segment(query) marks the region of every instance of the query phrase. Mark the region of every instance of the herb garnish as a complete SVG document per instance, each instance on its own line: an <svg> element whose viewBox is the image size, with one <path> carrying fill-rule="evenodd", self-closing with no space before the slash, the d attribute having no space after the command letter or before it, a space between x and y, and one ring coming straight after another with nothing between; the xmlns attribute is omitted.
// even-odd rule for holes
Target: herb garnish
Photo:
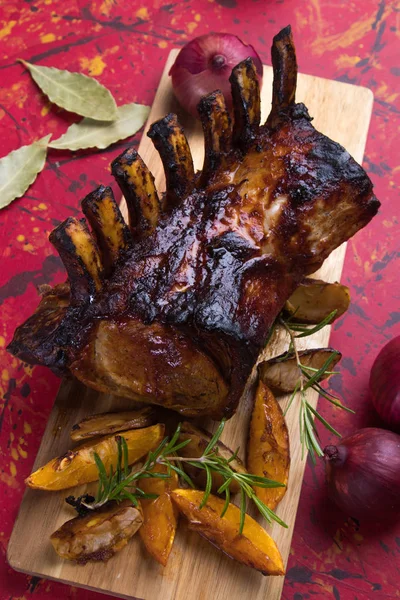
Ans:
<svg viewBox="0 0 400 600"><path fill-rule="evenodd" d="M331 425L326 420L308 401L306 393L307 389L313 389L334 405L351 413L355 412L343 405L338 398L325 389L321 387L320 382L328 375L336 374L338 372L328 370L339 354L336 350L332 353L319 370L301 363L296 339L310 336L332 322L336 314L336 309L318 324L311 327L306 324L293 323L290 318L286 319L281 315L278 322L284 327L290 338L289 348L287 354L294 354L299 372L299 378L285 411L285 416L291 406L296 395L300 396L299 418L300 426L300 437L302 445L302 459L307 448L315 465L316 456L323 456L323 451L319 442L319 435L313 418L317 418L331 433L340 438L341 434Z"/></svg>
<svg viewBox="0 0 400 600"><path fill-rule="evenodd" d="M205 505L211 492L212 482L212 474L217 473L223 477L224 482L218 490L218 494L225 494L225 502L221 516L225 514L230 502L229 484L234 480L240 485L240 505L241 517L239 530L241 534L244 526L246 511L246 498L252 499L261 515L270 523L275 521L284 527L288 527L277 515L256 496L253 486L268 488L273 487L285 487L284 484L259 476L246 473L236 473L229 464L237 457L238 449L228 460L218 454L217 442L221 436L225 425L225 419L223 419L200 458L186 458L178 456L178 451L191 442L189 439L179 443L180 423L170 440L167 436L154 451L150 452L142 466L137 471L132 471L128 465L128 450L126 442L123 436L118 436L118 458L115 471L111 468L108 474L98 454L94 455L99 474L99 484L94 501L88 502L85 497L76 498L68 497L68 503L79 508L82 515L82 507L88 511L93 510L112 500L121 501L128 499L136 506L141 498L156 498L156 495L146 494L140 488L140 480L147 478L155 478L166 479L170 477L171 471L175 471L188 486L195 488L193 482L181 466L185 463L206 471L206 486L200 508ZM157 464L166 465L168 472L163 474L152 470Z"/></svg>

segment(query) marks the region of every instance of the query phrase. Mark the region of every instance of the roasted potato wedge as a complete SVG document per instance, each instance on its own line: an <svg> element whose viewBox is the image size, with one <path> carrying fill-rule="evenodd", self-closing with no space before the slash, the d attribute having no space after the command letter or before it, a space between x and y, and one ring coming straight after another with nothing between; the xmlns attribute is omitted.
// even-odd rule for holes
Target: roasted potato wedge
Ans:
<svg viewBox="0 0 400 600"><path fill-rule="evenodd" d="M299 380L299 371L294 354L287 355L284 353L265 362L260 363L258 367L260 379L269 387L274 391L278 393L289 393L294 390ZM337 355L332 362L328 371L332 371L343 355L331 348L319 348L300 351L299 356L302 364L315 369L320 369L333 353L337 352ZM329 378L329 373L326 373L319 381ZM312 375L312 370L309 374Z"/></svg>
<svg viewBox="0 0 400 600"><path fill-rule="evenodd" d="M114 501L108 503L102 507L91 512L85 516L78 516L66 522L55 532L50 537L51 542L58 555L62 558L75 561L83 565L90 561L106 561L125 546L131 538L142 525L143 519L140 507L136 508L127 500L119 504Z"/></svg>
<svg viewBox="0 0 400 600"><path fill-rule="evenodd" d="M30 488L56 491L98 480L98 471L94 457L96 452L103 462L108 474L111 466L115 468L117 463L118 453L117 436L113 435L97 439L80 445L61 456L52 460L28 477L25 482ZM151 450L156 448L161 442L164 436L164 424L158 424L147 428L127 431L123 435L128 447L128 457L129 465L137 462Z"/></svg>
<svg viewBox="0 0 400 600"><path fill-rule="evenodd" d="M154 499L143 499L141 502L143 513L143 524L139 532L141 538L148 552L162 565L166 566L173 544L178 523L178 511L171 499L170 492L178 487L179 483L177 474L172 470L169 479L148 478L140 481L140 487L146 494L158 494L158 498ZM157 465L154 470L157 472L167 473L167 468L162 465Z"/></svg>
<svg viewBox="0 0 400 600"><path fill-rule="evenodd" d="M259 379L256 391L254 405L250 423L247 453L247 465L249 472L287 485L290 463L289 437L285 419L279 404L270 389ZM274 510L286 492L286 487L267 488L255 487L256 495L270 508Z"/></svg>
<svg viewBox="0 0 400 600"><path fill-rule="evenodd" d="M319 323L335 310L337 311L335 316L332 322L340 317L348 310L350 303L350 295L349 288L339 283L328 283L321 280L309 278L305 278L285 304L285 310L292 318L294 322L313 324Z"/></svg>
<svg viewBox="0 0 400 600"><path fill-rule="evenodd" d="M156 421L156 412L153 407L149 406L137 410L112 413L106 413L93 415L84 419L71 428L70 436L73 441L79 441L99 436L109 435L115 433L135 429L148 427Z"/></svg>
<svg viewBox="0 0 400 600"><path fill-rule="evenodd" d="M173 500L189 522L189 526L230 557L250 567L257 569L265 575L284 575L284 567L281 555L274 541L258 523L248 515L246 515L243 533L239 535L240 519L240 510L236 505L230 504L224 516L220 516L224 506L224 500L211 494L202 510L199 508L204 492L190 489L176 489L171 494Z"/></svg>
<svg viewBox="0 0 400 600"><path fill-rule="evenodd" d="M180 441L191 440L191 442L179 451L180 455L186 458L198 458L202 455L213 435L205 430L194 426L188 422L183 422L181 426ZM184 464L184 468L197 487L204 489L206 485L206 472L190 465ZM231 458L235 453L220 441L217 441L216 448L221 456L227 459ZM246 468L240 459L237 457L231 461L230 466L233 470L239 473L247 473ZM212 489L215 493L224 482L223 477L217 473L213 473L212 478L213 482ZM232 481L229 487L231 493L236 493L241 490L238 482Z"/></svg>

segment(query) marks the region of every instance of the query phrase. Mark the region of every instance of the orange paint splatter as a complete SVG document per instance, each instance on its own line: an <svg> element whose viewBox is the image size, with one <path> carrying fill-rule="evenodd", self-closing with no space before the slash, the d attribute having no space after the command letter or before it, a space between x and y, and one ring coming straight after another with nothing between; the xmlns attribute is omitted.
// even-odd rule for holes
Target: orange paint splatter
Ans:
<svg viewBox="0 0 400 600"><path fill-rule="evenodd" d="M139 18L145 20L149 19L149 16L147 7L142 7L136 11L135 15Z"/></svg>
<svg viewBox="0 0 400 600"><path fill-rule="evenodd" d="M187 28L190 34L192 34L195 29L197 28L198 24L195 22L189 22L187 26Z"/></svg>
<svg viewBox="0 0 400 600"><path fill-rule="evenodd" d="M56 40L56 36L52 33L47 33L49 34L43 34L40 38L41 43L48 43L52 42Z"/></svg>
<svg viewBox="0 0 400 600"><path fill-rule="evenodd" d="M336 33L332 35L327 35L323 32L319 32L319 33L311 44L310 47L314 55L319 56L325 53L325 52L334 51L338 48L345 48L349 46L353 43L363 38L370 31L376 15L372 15L372 16L364 20L357 21L351 24L347 31ZM381 18L382 22L388 15L392 9L390 5L384 9Z"/></svg>
<svg viewBox="0 0 400 600"><path fill-rule="evenodd" d="M27 451L23 449L19 444L18 447L18 451L21 457L25 459L26 459L28 455Z"/></svg>
<svg viewBox="0 0 400 600"><path fill-rule="evenodd" d="M87 70L91 76L97 76L102 74L106 65L101 56L98 55L91 59L85 58L80 58L80 63L82 70Z"/></svg>
<svg viewBox="0 0 400 600"><path fill-rule="evenodd" d="M114 0L104 0L100 7L100 12L105 15L109 16L110 13L114 5Z"/></svg>
<svg viewBox="0 0 400 600"><path fill-rule="evenodd" d="M13 28L17 23L17 21L15 20L9 20L1 30L0 28L0 39L2 39L8 36L11 32Z"/></svg>
<svg viewBox="0 0 400 600"><path fill-rule="evenodd" d="M340 69L345 68L349 68L353 67L359 62L360 58L359 56L351 56L344 54L338 57L335 61L336 66Z"/></svg>

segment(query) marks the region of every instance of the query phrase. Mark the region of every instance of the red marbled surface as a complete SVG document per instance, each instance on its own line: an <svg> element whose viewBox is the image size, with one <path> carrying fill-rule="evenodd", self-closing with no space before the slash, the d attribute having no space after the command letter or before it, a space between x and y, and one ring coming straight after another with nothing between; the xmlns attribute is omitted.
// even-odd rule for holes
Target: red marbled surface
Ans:
<svg viewBox="0 0 400 600"><path fill-rule="evenodd" d="M270 63L269 48L273 34L290 22L293 26L300 67L303 72L367 86L375 93L375 103L364 163L375 184L383 208L370 226L350 241L342 281L351 287L352 304L348 313L335 326L330 343L344 353L340 375L331 380L332 387L343 395L347 403L358 411L355 417L319 404L322 410L344 434L366 425L379 424L369 400L368 379L371 364L380 347L399 332L399 228L398 189L400 170L397 139L400 109L399 95L400 9L399 2L362 0L199 0L146 2L113 0L1 0L0 5L0 156L51 132L59 136L76 117L54 107L40 93L16 59L20 57L39 64L80 71L95 76L112 90L119 104L135 101L151 104L170 48L183 45L189 38L212 30L234 32L257 47L263 62ZM77 154L51 152L45 169L24 197L1 212L0 326L1 444L0 501L0 600L101 599L97 594L17 574L8 567L5 559L6 547L24 489L23 479L29 474L59 382L47 369L26 367L4 351L16 325L29 316L37 304L36 285L61 281L65 274L47 239L48 232L68 215L79 214L79 200L100 182L113 185L108 163L133 141L128 139L102 152L88 151ZM283 595L284 600L321 599L364 600L400 597L400 527L384 530L360 524L344 517L326 500L322 465L307 466Z"/></svg>

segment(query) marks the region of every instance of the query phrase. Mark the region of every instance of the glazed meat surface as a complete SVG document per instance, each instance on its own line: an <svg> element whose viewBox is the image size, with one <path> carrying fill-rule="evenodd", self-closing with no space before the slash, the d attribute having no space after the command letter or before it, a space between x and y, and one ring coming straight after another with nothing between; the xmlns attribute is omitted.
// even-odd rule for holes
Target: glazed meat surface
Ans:
<svg viewBox="0 0 400 600"><path fill-rule="evenodd" d="M188 143L173 113L152 125L148 133L163 160L167 192L159 199L152 175L134 149L125 152L112 163L112 171L126 199L129 213L129 226L124 222L110 188L100 187L81 202L86 221L69 218L52 232L50 239L61 256L68 274L67 282L45 292L35 314L17 329L8 350L27 362L45 364L60 374L71 373L91 388L170 408L189 416L230 417L234 412L248 377L272 325L285 302L305 275L316 271L331 252L368 223L380 207L367 174L342 147L315 130L304 104L295 104L297 65L291 32L288 26L275 37L271 51L274 74L272 110L265 125L260 125L260 95L255 69L250 58L240 64L232 71L231 80L234 109L233 126L221 93L217 91L201 100L199 110L205 137L205 159L202 172L195 174Z"/></svg>

